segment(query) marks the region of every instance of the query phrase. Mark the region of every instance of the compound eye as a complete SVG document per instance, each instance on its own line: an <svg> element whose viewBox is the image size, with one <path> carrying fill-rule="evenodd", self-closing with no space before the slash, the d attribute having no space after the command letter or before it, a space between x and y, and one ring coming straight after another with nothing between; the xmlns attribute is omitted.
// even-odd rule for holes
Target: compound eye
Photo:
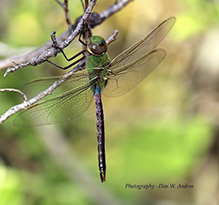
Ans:
<svg viewBox="0 0 219 205"><path fill-rule="evenodd" d="M100 47L104 46L105 42L106 41L101 41L100 43L99 41L99 46L102 46Z"/></svg>
<svg viewBox="0 0 219 205"><path fill-rule="evenodd" d="M91 52L95 54L97 51L98 53L98 46L96 44L92 43L89 44L89 50L90 48Z"/></svg>
<svg viewBox="0 0 219 205"><path fill-rule="evenodd" d="M88 46L89 46L89 50L95 55L101 55L107 51L107 46L105 41L101 41L101 43L100 41L98 45L97 45L91 42Z"/></svg>

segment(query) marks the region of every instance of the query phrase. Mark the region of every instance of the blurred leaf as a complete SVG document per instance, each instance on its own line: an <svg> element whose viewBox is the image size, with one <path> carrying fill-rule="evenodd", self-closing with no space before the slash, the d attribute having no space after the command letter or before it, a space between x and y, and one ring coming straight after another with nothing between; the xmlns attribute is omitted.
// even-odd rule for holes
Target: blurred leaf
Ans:
<svg viewBox="0 0 219 205"><path fill-rule="evenodd" d="M35 17L32 13L24 12L26 13L21 13L16 16L14 16L10 23L9 28L9 32L8 30L9 36L7 37L11 38L13 44L17 45L38 45L42 42L43 36L42 37L43 32L39 23L39 21L36 16ZM16 38L13 37L16 36Z"/></svg>

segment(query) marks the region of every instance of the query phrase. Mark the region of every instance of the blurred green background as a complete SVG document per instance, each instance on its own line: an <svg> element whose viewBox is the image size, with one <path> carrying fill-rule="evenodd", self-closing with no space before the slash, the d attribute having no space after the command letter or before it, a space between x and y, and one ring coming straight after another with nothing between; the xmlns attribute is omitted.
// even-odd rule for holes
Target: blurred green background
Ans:
<svg viewBox="0 0 219 205"><path fill-rule="evenodd" d="M219 91L219 2L206 0L135 0L92 31L94 35L101 35L107 39L115 29L119 29L119 34L116 41L109 46L109 54L111 59L118 54L144 36L153 28L170 16L175 16L177 21L171 32L159 46L167 51L167 57L156 70L134 89L122 97L116 98L103 98L103 102L105 117L107 171L105 184L100 183L97 158L96 125L95 107L93 103L85 114L71 121L52 126L32 128L18 128L13 126L14 115L0 125L0 205L36 205L105 204L145 204L156 205L193 204L198 205L217 204L219 200ZM31 51L45 44L50 38L50 32L56 30L58 36L67 29L62 8L53 0L7 0L0 0L0 55L1 59ZM5 70L0 71L0 88L18 88L23 84L37 78L60 75L64 72L46 63L33 67L26 67L3 78ZM22 101L16 93L2 92L0 96L0 114L4 113L11 107ZM76 0L69 3L70 14L72 22L83 13L80 1ZM114 0L99 0L93 10L100 13L114 3ZM76 40L65 51L69 57L81 50L81 44ZM147 185L151 184L157 186L153 190L149 189L126 188L126 184L137 185ZM194 185L194 188L170 188L170 184L185 184ZM62 56L58 55L53 61L60 65L68 65Z"/></svg>

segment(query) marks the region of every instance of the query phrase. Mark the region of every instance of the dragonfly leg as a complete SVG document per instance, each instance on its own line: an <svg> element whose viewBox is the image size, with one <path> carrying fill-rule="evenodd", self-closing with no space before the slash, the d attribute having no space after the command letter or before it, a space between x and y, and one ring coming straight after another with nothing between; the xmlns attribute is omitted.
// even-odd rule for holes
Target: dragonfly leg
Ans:
<svg viewBox="0 0 219 205"><path fill-rule="evenodd" d="M69 68L78 63L85 58L84 52L85 54L86 50L83 50L78 53L72 57L70 58L67 57L62 48L58 47L59 46L52 45L54 48L59 49L64 57L67 61L71 61L78 57L78 56L83 55L82 57L69 65L65 67L60 66L54 63L47 59L46 61L55 66L61 69L65 70ZM85 25L84 26L83 31L86 27L86 34L89 38L91 36L91 32L87 25L87 24ZM79 42L86 47L87 45L86 43L81 40L81 35L82 37L83 32L80 32L79 38Z"/></svg>
<svg viewBox="0 0 219 205"><path fill-rule="evenodd" d="M61 69L65 70L69 68L78 63L86 57L84 55L82 54L84 54L85 50L82 51L78 53L72 57L68 59L65 54L63 50L60 48L59 48L66 60L70 61L74 59L80 55L82 55L84 56L82 56L80 59L79 59L75 61L69 65L65 67L62 67L54 63L47 59L46 60L46 61L55 66Z"/></svg>
<svg viewBox="0 0 219 205"><path fill-rule="evenodd" d="M88 45L86 43L82 41L81 37L82 35L82 31L79 36L79 42L86 47Z"/></svg>
<svg viewBox="0 0 219 205"><path fill-rule="evenodd" d="M72 61L73 60L80 55L83 55L85 51L86 50L81 51L73 56L74 57L69 58L67 57L63 50L64 49L59 48L57 49L60 49L61 52L64 57L67 61Z"/></svg>
<svg viewBox="0 0 219 205"><path fill-rule="evenodd" d="M79 35L79 42L86 47L87 47L87 44L84 42L83 41L81 38L82 34L83 34L84 39L86 35L87 38L90 38L92 35L91 30L89 28L87 23L84 23L82 30Z"/></svg>

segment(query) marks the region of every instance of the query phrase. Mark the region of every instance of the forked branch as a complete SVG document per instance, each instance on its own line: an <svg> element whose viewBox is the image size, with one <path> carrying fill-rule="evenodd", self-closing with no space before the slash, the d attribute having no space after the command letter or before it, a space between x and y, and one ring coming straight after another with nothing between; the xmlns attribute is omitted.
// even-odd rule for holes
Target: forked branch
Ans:
<svg viewBox="0 0 219 205"><path fill-rule="evenodd" d="M39 64L45 61L49 58L55 56L61 50L55 48L56 46L62 49L68 46L75 38L79 34L82 29L84 23L89 17L89 26L92 28L101 23L107 18L118 11L132 0L122 0L109 7L107 10L103 11L100 15L96 13L91 13L92 10L97 0L91 0L83 16L77 19L74 25L72 25L69 16L68 5L68 1L66 0L62 4L60 1L56 0L62 7L65 12L66 21L69 28L71 25L74 29L69 29L62 34L56 38L54 31L51 35L52 41L48 41L44 46L30 53L26 54L22 56L15 57L12 59L7 59L0 61L0 70L5 68L13 64L15 66L8 68L4 76L21 68L30 65L34 66ZM27 100L24 94L24 102L11 108L5 113L0 117L0 124L14 114L23 109L25 109L42 99L49 94L50 94L61 84L72 76L75 72L84 68L85 66L85 58L76 66L69 72L64 75L52 85L44 91L40 93L36 96L31 99ZM119 31L115 31L110 37L107 41L107 45L114 41ZM9 91L8 89L0 90L1 91ZM18 92L22 94L22 91L15 91Z"/></svg>
<svg viewBox="0 0 219 205"><path fill-rule="evenodd" d="M38 95L29 100L26 100L26 95L24 98L24 102L20 104L16 105L11 108L5 113L0 117L0 124L13 115L19 111L23 109L25 109L39 101L46 96L50 94L61 84L70 78L73 74L79 70L84 69L82 68L86 65L85 64L86 59L84 59L76 66L70 71L64 75L58 80L54 82L51 86L44 91L39 93ZM118 32L116 29L106 42L109 44L115 40L118 33ZM15 91L17 92L22 93L21 91ZM4 91L7 91L7 89L4 89Z"/></svg>
<svg viewBox="0 0 219 205"><path fill-rule="evenodd" d="M105 20L126 6L132 0L121 0L116 2L107 9L100 14L93 12L91 12L97 0L91 0L83 16L78 18L72 26L69 15L67 0L63 3L57 0L56 1L62 6L63 10L64 8L66 21L68 25L68 30L64 31L61 35L57 37L57 41L59 44L60 48L64 49L66 47L70 45L70 44L80 32L83 26L83 24L89 17L89 27L93 28L98 25L99 25ZM8 58L0 61L0 70L8 68L4 76L8 75L11 72L13 72L19 69L30 65L35 66L39 64L52 57L55 57L60 50L52 47L52 41L48 41L45 45L38 49L29 53L22 55Z"/></svg>

